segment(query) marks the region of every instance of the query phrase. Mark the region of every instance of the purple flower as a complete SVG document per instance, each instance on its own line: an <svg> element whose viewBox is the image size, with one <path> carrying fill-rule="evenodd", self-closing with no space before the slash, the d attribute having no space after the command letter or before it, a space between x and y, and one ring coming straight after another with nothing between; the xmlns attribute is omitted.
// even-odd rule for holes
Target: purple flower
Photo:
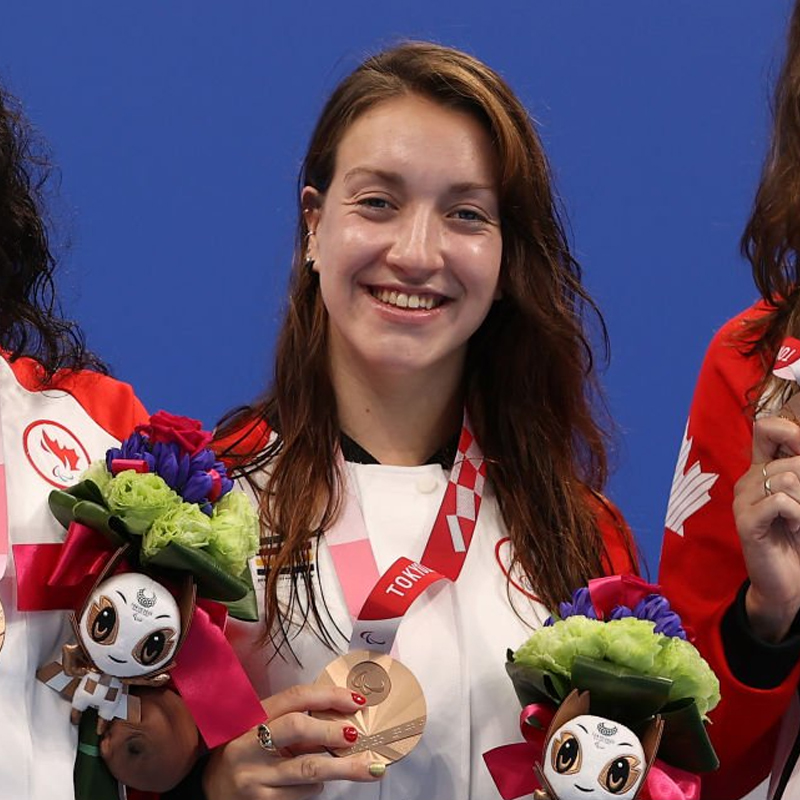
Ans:
<svg viewBox="0 0 800 800"><path fill-rule="evenodd" d="M633 610L634 615L638 618L655 622L655 632L685 640L687 637L680 618L678 614L671 610L668 600L661 595L651 594L639 602Z"/></svg>
<svg viewBox="0 0 800 800"><path fill-rule="evenodd" d="M198 503L208 497L212 487L212 476L206 471L196 471L191 475L182 489L181 493L185 501L189 503Z"/></svg>
<svg viewBox="0 0 800 800"><path fill-rule="evenodd" d="M112 463L115 459L143 460L147 463L150 471L154 471L155 465L155 460L147 445L147 441L140 433L134 433L120 444L120 447L114 448L110 448L106 453L106 467L109 472L113 474Z"/></svg>
<svg viewBox="0 0 800 800"><path fill-rule="evenodd" d="M617 620L622 619L628 617L632 617L636 616L630 608L626 606L619 605L615 607L610 614L608 620Z"/></svg>
<svg viewBox="0 0 800 800"><path fill-rule="evenodd" d="M597 619L597 615L593 605L588 587L583 587L576 590L573 594L571 603L565 602L559 604L559 614L561 619L565 619L571 616L579 615L592 619Z"/></svg>
<svg viewBox="0 0 800 800"><path fill-rule="evenodd" d="M110 473L113 459L138 459L146 462L150 471L157 474L188 503L197 503L203 512L210 515L212 511L210 496L215 501L232 490L233 482L228 476L224 464L216 459L215 453L207 447L190 456L176 441L151 441L142 433L134 433L121 443L120 447L109 449L106 454L106 466ZM219 482L216 487L217 478L213 472L218 476Z"/></svg>

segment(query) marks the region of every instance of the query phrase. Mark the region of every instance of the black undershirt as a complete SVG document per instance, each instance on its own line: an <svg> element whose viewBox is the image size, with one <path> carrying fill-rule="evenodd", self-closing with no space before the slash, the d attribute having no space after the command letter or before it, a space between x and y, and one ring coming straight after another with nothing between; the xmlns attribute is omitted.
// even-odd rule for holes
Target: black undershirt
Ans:
<svg viewBox="0 0 800 800"><path fill-rule="evenodd" d="M787 677L800 658L800 612L794 619L787 635L780 643L774 644L763 641L753 632L746 614L745 597L750 581L746 581L737 594L736 598L723 617L721 625L721 634L726 657L732 673L740 682L757 689L771 689L780 685Z"/></svg>

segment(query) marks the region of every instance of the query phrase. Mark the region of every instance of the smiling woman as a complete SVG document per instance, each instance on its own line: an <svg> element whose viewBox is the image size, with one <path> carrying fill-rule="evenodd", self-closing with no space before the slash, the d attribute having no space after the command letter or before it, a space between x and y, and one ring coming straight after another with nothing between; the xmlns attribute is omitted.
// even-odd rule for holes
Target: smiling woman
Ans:
<svg viewBox="0 0 800 800"><path fill-rule="evenodd" d="M354 122L339 144L335 174L325 195L309 185L301 193L310 238L308 252L319 278L320 291L328 316L330 374L339 405L341 426L357 441L370 440L372 427L382 428L384 421L362 413L365 408L403 409L420 398L452 398L456 406L441 409L459 422L461 400L458 389L464 369L468 341L483 321L498 293L502 246L497 193L496 161L488 134L474 116L413 94L381 102ZM401 453L370 450L379 462L418 464L430 455L428 442L420 440L414 453L414 437L404 440Z"/></svg>
<svg viewBox="0 0 800 800"><path fill-rule="evenodd" d="M503 651L524 641L552 607L593 575L636 570L633 547L624 525L600 494L606 475L604 436L595 419L593 358L584 330L583 309L595 310L581 284L554 202L546 159L527 113L504 81L483 63L455 49L411 42L368 59L336 88L318 120L301 173L297 241L288 309L278 344L274 383L263 401L230 416L220 430L220 444L259 497L263 535L261 559L253 565L265 625L258 640L242 626L231 634L269 712L268 724L212 754L202 779L208 798L309 798L326 783L326 797L356 799L397 797L490 798L495 790L480 758L485 749L515 738L514 721L495 711L515 701L503 667Z"/></svg>

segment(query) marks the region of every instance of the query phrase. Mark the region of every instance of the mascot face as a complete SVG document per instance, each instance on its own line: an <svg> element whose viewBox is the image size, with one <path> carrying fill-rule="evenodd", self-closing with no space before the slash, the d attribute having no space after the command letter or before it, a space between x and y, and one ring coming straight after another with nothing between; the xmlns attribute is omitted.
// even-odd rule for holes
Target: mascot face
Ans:
<svg viewBox="0 0 800 800"><path fill-rule="evenodd" d="M559 800L633 800L645 775L646 762L644 750L637 736L625 726L596 716L585 714L573 718L555 730L547 743L542 771Z"/></svg>
<svg viewBox="0 0 800 800"><path fill-rule="evenodd" d="M175 652L180 634L180 614L176 601L167 589L147 576L137 573L126 573L109 578L97 586L90 597L79 620L79 631L82 645L99 671L119 678L143 676L157 671L168 663Z"/></svg>

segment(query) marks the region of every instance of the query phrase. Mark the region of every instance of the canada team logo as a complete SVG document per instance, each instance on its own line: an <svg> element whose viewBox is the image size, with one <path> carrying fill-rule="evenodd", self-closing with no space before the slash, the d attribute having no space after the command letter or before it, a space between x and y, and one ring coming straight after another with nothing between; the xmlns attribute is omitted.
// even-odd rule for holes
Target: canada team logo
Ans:
<svg viewBox="0 0 800 800"><path fill-rule="evenodd" d="M86 449L77 437L65 426L52 420L38 420L29 424L23 433L23 446L25 454L36 472L46 481L57 488L65 488L75 483L82 472L88 468L90 461Z"/></svg>

